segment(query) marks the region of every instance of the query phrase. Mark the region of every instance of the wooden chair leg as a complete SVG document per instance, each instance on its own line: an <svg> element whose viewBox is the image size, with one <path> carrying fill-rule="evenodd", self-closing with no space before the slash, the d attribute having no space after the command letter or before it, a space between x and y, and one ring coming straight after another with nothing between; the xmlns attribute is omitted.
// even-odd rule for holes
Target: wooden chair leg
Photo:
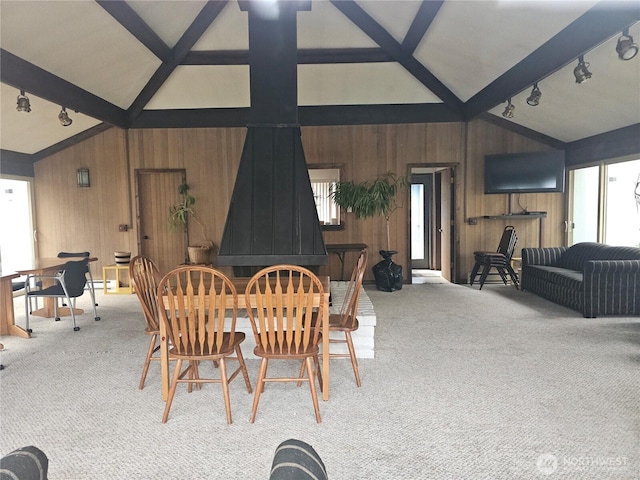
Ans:
<svg viewBox="0 0 640 480"><path fill-rule="evenodd" d="M242 353L241 349L238 344L235 348L237 358L240 365L241 371L243 375L248 392L248 393L252 393L252 388L250 380L244 359Z"/></svg>
<svg viewBox="0 0 640 480"><path fill-rule="evenodd" d="M261 362L259 374L252 408L252 412L250 422L254 423L260 396L264 388L264 379L266 374L267 368L268 359L263 358Z"/></svg>
<svg viewBox="0 0 640 480"><path fill-rule="evenodd" d="M229 388L228 380L227 378L226 363L224 358L222 358L218 361L224 398L226 414L228 424L232 423L231 407L230 403Z"/></svg>
<svg viewBox="0 0 640 480"><path fill-rule="evenodd" d="M306 357L306 363L308 375L308 379L316 418L317 423L321 423L321 420L315 382L314 368L311 357Z"/></svg>
<svg viewBox="0 0 640 480"><path fill-rule="evenodd" d="M182 359L177 359L175 367L171 385L166 403L164 412L162 420L162 424L167 422L169 413L175 393L182 365Z"/></svg>
<svg viewBox="0 0 640 480"><path fill-rule="evenodd" d="M320 366L319 358L318 356L314 356L314 361L316 374L319 384L320 390L322 393L323 389L322 374Z"/></svg>
<svg viewBox="0 0 640 480"><path fill-rule="evenodd" d="M357 387L361 386L357 360L354 346L352 340L351 334L349 331L345 331L345 337L346 341L349 351L351 362L355 377Z"/></svg>
<svg viewBox="0 0 640 480"><path fill-rule="evenodd" d="M141 391L144 387L144 385L149 368L151 360L153 353L160 347L156 347L156 342L159 334L153 334L150 341L141 377L139 384L139 388Z"/></svg>

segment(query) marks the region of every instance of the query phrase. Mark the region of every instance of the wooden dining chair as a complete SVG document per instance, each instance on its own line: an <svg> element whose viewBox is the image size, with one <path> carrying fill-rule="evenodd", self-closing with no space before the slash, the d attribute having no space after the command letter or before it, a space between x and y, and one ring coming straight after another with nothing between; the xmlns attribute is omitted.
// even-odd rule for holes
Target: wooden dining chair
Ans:
<svg viewBox="0 0 640 480"><path fill-rule="evenodd" d="M230 279L216 269L200 266L183 266L172 270L160 280L157 291L160 319L166 330L169 343L169 358L176 361L162 422L166 423L178 383L188 383L190 392L193 384L212 383L221 383L223 392L227 421L230 425L232 421L228 384L240 373L243 375L248 392L253 393L240 345L245 339L245 333L235 331L238 302L237 292ZM220 374L220 378L201 378L198 369L198 363L204 360L210 360L217 363ZM238 359L239 367L229 376L227 372L226 359ZM188 361L188 366L182 371L183 361ZM228 328L224 329L227 321Z"/></svg>
<svg viewBox="0 0 640 480"><path fill-rule="evenodd" d="M352 339L351 333L357 330L359 326L357 314L364 275L367 263L368 253L366 249L363 249L360 254L351 276L341 308L339 313L329 315L329 332L340 332L344 335L344 339L330 338L321 340L337 344L346 344L349 353L330 353L329 358L350 358L357 386L361 386L360 378L355 350Z"/></svg>
<svg viewBox="0 0 640 480"><path fill-rule="evenodd" d="M160 319L158 305L157 289L161 276L155 263L149 258L142 255L138 255L131 259L129 266L130 278L133 284L135 292L140 302L144 316L146 327L144 333L150 337L149 343L141 377L139 384L139 389L143 389L150 364L152 360L161 360L159 355L154 356L160 349L159 333L159 323Z"/></svg>
<svg viewBox="0 0 640 480"><path fill-rule="evenodd" d="M318 357L319 351L320 328L313 328L314 309L322 319L325 306L324 290L321 282L316 275L306 268L292 265L276 265L263 269L252 277L247 285L245 293L247 305L257 305L254 309L247 309L256 343L254 354L262 359L252 408L251 423L255 420L258 404L266 382L301 382L301 376L291 377L266 377L269 360L288 360L303 361L305 365L317 423L321 421L315 383L316 378L321 382Z"/></svg>

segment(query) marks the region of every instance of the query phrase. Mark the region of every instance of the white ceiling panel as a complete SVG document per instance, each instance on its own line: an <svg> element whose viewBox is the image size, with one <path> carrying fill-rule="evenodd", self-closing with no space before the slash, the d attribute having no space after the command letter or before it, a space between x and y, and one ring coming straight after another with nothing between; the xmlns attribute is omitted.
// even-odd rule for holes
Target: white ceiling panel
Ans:
<svg viewBox="0 0 640 480"><path fill-rule="evenodd" d="M248 13L241 11L237 2L233 1L228 3L220 13L216 19L194 46L193 50L197 51L218 50L247 50L249 45L248 42Z"/></svg>
<svg viewBox="0 0 640 480"><path fill-rule="evenodd" d="M164 42L168 47L173 48L185 31L192 23L195 18L205 5L206 1L201 0L177 1L166 0L161 2L151 2L144 0L127 1L127 3Z"/></svg>
<svg viewBox="0 0 640 480"><path fill-rule="evenodd" d="M312 11L300 11L297 16L298 38L298 47L307 49L316 48L365 48L378 47L378 45L365 34L358 27L327 0L314 0L312 4Z"/></svg>
<svg viewBox="0 0 640 480"><path fill-rule="evenodd" d="M636 59L629 61L620 61L615 50L618 34L616 36L584 55L585 62L589 62L589 70L592 74L592 78L581 84L576 84L573 71L578 61L571 63L549 77L539 82L539 87L542 93L540 104L534 107L527 105L526 98L532 93L530 88L513 97L512 102L516 107L512 121L565 142L573 141L640 122L640 63ZM630 28L630 34L636 38L640 37L640 22ZM501 116L505 104L495 107L491 112Z"/></svg>
<svg viewBox="0 0 640 480"><path fill-rule="evenodd" d="M235 65L233 66L186 66L178 67L160 89L145 108L150 110L167 109L176 109L246 107L250 105L249 86L249 67L245 65Z"/></svg>
<svg viewBox="0 0 640 480"><path fill-rule="evenodd" d="M385 103L393 104L414 103L440 103L440 100L397 63L375 63L369 64L298 65L298 96L300 105L349 105Z"/></svg>
<svg viewBox="0 0 640 480"><path fill-rule="evenodd" d="M362 7L367 13L390 33L398 43L402 43L419 9L422 2L415 0L398 1L382 0L377 1L363 1L359 2Z"/></svg>
<svg viewBox="0 0 640 480"><path fill-rule="evenodd" d="M431 27L416 50L414 56L419 60L462 101L466 101L524 58L593 6L594 1L556 2L526 2L476 1L455 2L444 3Z"/></svg>
<svg viewBox="0 0 640 480"><path fill-rule="evenodd" d="M82 114L67 110L69 116L73 122L70 126L64 127L60 124L58 117L61 107L33 95L27 94L31 107L31 112L17 112L16 107L17 97L20 92L16 89L0 83L0 141L2 149L16 151L29 154L33 154L80 133L102 122Z"/></svg>
<svg viewBox="0 0 640 480"><path fill-rule="evenodd" d="M9 52L122 108L128 108L160 64L159 60L143 46L96 2L86 1L49 1L17 2L2 0L1 47Z"/></svg>

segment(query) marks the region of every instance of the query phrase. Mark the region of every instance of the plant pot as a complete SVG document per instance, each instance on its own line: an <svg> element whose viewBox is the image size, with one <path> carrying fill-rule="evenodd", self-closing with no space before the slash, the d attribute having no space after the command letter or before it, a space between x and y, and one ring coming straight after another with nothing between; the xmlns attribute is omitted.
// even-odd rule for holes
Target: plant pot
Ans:
<svg viewBox="0 0 640 480"><path fill-rule="evenodd" d="M390 292L402 289L403 278L402 273L402 266L395 263L391 258L398 251L386 250L380 250L379 253L384 259L373 267L373 272L378 290L383 291Z"/></svg>
<svg viewBox="0 0 640 480"><path fill-rule="evenodd" d="M211 265L215 262L212 259L213 254L217 254L217 246L204 245L206 246L188 246L188 250L189 260L190 264L198 264Z"/></svg>
<svg viewBox="0 0 640 480"><path fill-rule="evenodd" d="M129 265L131 257L131 252L120 251L116 251L115 253L114 251L114 256L116 265Z"/></svg>

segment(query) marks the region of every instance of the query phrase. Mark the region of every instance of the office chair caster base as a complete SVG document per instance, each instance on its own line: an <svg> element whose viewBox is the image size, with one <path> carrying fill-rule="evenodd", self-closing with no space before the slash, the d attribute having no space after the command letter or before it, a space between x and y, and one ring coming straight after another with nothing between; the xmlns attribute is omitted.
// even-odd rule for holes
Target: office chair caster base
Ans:
<svg viewBox="0 0 640 480"><path fill-rule="evenodd" d="M78 331L80 330L80 327L77 326L72 329L77 332Z"/></svg>
<svg viewBox="0 0 640 480"><path fill-rule="evenodd" d="M34 331L30 328L26 330L29 334L30 334Z"/></svg>
<svg viewBox="0 0 640 480"><path fill-rule="evenodd" d="M3 370L5 368L4 365L0 364L0 370Z"/></svg>
<svg viewBox="0 0 640 480"><path fill-rule="evenodd" d="M96 321L100 321L101 319L101 318L99 315L97 318L96 316L94 320Z"/></svg>
<svg viewBox="0 0 640 480"><path fill-rule="evenodd" d="M55 319L53 319L57 322L60 321L60 317L55 317Z"/></svg>

